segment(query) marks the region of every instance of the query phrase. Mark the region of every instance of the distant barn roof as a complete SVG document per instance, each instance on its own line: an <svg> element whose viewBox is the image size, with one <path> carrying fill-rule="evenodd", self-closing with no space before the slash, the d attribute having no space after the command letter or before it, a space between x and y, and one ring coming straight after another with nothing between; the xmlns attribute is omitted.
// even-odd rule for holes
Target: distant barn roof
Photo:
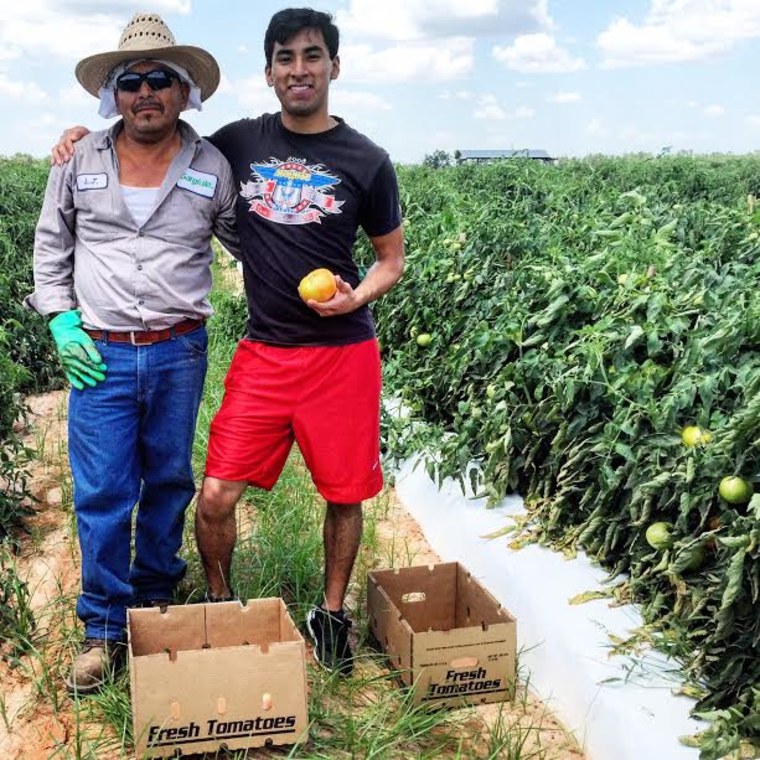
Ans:
<svg viewBox="0 0 760 760"><path fill-rule="evenodd" d="M465 161L485 161L506 158L526 158L544 161L551 161L556 160L544 150L536 149L520 149L516 150L459 150L455 151L454 156L458 163Z"/></svg>

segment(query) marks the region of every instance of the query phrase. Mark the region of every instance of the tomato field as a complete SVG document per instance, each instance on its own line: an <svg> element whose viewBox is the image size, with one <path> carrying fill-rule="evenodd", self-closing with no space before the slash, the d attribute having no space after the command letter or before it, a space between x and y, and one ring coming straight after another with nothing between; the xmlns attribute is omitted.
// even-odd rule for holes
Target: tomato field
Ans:
<svg viewBox="0 0 760 760"><path fill-rule="evenodd" d="M35 227L47 179L48 167L45 163L24 158L6 159L0 157L0 443L0 480L6 484L0 491L0 539L8 538L24 514L25 490L24 470L19 465L24 453L14 430L14 424L23 413L22 394L42 391L62 386L53 357L52 342L43 321L22 306L22 298L32 291L32 252Z"/></svg>
<svg viewBox="0 0 760 760"><path fill-rule="evenodd" d="M760 157L663 157L589 158L546 165L521 160L483 166L399 167L408 265L402 283L373 306L382 348L386 391L404 402L405 417L384 416L383 443L388 462L424 451L431 475L468 480L495 504L508 492L524 496L528 518L506 528L514 546L536 540L571 555L582 550L607 568L616 584L608 591L614 602L636 601L648 623L626 647L648 640L681 660L700 713L712 720L701 741L703 758L717 758L760 737L760 303L760 206ZM24 518L23 461L13 423L23 412L22 396L61 384L44 323L19 305L31 286L33 232L48 171L44 163L18 159L0 161L0 418L1 458L0 531L8 537ZM235 337L243 331L245 302L239 297L218 323ZM359 241L358 254L368 265L373 258L366 240Z"/></svg>
<svg viewBox="0 0 760 760"><path fill-rule="evenodd" d="M376 305L386 389L401 398L409 416L385 419L385 444L392 457L426 451L430 474L469 479L494 502L515 491L524 497L530 519L513 527L514 544L540 540L571 555L580 549L601 563L618 582L614 598L639 602L648 625L639 633L683 660L700 713L713 719L713 729L702 738L704 757L717 757L760 734L760 496L751 496L760 475L760 215L753 198L760 188L760 158L592 158L548 167L526 161L440 169L408 168L401 172L408 266L402 283ZM655 548L645 539L648 527L663 522L669 537ZM733 499L720 483L736 476Z"/></svg>

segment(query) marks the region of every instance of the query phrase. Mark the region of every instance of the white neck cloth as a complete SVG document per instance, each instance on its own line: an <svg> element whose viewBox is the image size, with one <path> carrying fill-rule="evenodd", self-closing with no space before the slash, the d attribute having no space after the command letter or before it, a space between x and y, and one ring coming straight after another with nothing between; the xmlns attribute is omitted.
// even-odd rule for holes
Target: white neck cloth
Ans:
<svg viewBox="0 0 760 760"><path fill-rule="evenodd" d="M183 82L188 84L190 88L187 104L185 110L195 109L201 112L202 108L200 88L195 84L187 70L177 64L159 59L140 59L117 65L109 74L104 85L98 91L100 102L98 113L104 118L112 118L119 115L116 104L115 93L115 80L132 66L143 61L153 61L166 67L178 74Z"/></svg>

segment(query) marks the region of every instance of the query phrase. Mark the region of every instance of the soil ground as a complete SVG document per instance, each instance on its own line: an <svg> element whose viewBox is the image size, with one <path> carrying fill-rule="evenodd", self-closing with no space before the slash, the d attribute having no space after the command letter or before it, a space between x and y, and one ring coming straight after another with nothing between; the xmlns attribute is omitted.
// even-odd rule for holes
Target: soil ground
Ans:
<svg viewBox="0 0 760 760"><path fill-rule="evenodd" d="M74 606L79 586L78 549L67 510L62 507L67 486L66 437L66 392L59 391L27 399L31 412L26 432L28 443L43 455L32 466L31 490L38 501L35 515L30 521L30 535L24 539L17 561L19 575L28 585L30 601L38 626L36 640L45 640L44 656L26 656L10 665L6 658L0 659L0 757L4 760L41 760L56 757L80 757L77 738L82 732L81 720L63 691L61 680L74 650L76 624ZM489 727L499 721L500 726L532 727L520 757L550 760L584 760L584 756L572 738L541 701L529 694L512 704L479 705L465 724L472 727L473 743L469 750L477 756ZM430 547L418 525L391 490L388 507L377 525L381 556L400 565L437 563L441 560ZM121 751L97 753L104 760L126 756ZM85 729L95 735L109 731L98 724L92 724ZM269 757L268 752L255 752L249 757Z"/></svg>

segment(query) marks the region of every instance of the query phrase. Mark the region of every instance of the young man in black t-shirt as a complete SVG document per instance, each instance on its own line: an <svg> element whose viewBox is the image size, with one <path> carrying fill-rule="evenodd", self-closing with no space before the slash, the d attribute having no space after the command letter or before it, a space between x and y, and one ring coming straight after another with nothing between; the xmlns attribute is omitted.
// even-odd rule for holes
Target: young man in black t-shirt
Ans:
<svg viewBox="0 0 760 760"><path fill-rule="evenodd" d="M224 400L211 426L205 477L196 512L196 535L207 578L209 599L230 598L230 562L236 538L235 505L248 484L270 489L276 481L295 439L318 489L328 503L324 525L325 589L323 602L311 610L306 621L318 662L342 675L350 675L353 665L343 604L362 533L362 501L375 495L382 486L379 452L380 367L378 348L368 304L388 291L402 275L404 251L396 176L387 153L328 111L329 83L339 75L338 32L329 15L308 9L288 9L274 15L265 36L266 78L281 103L282 112L226 125L209 139L225 155L239 184L238 221L249 315L246 339L240 342L226 379ZM327 302L301 301L298 282L313 269L323 267L334 273L338 292ZM376 261L361 281L352 253L359 227L366 231L376 252Z"/></svg>
<svg viewBox="0 0 760 760"><path fill-rule="evenodd" d="M392 288L404 272L404 248L396 176L387 153L328 111L329 83L339 76L338 33L330 15L308 9L287 9L273 15L265 36L266 78L281 103L281 112L229 124L208 138L228 159L240 188L237 213L249 315L246 338L240 342L225 381L225 397L211 425L205 477L196 512L196 536L212 601L231 598L230 567L236 538L235 505L248 485L272 489L296 440L319 492L328 501L324 525L325 589L323 602L310 611L307 623L318 662L344 676L352 673L353 661L348 641L349 622L342 608L362 534L361 502L377 494L382 486L379 452L380 367L378 346L368 304ZM318 267L334 272L337 291L328 302L302 301L298 293L299 280ZM368 234L377 256L362 280L352 254L359 226ZM73 142L88 132L84 127L67 131L52 153L58 164L73 156Z"/></svg>

